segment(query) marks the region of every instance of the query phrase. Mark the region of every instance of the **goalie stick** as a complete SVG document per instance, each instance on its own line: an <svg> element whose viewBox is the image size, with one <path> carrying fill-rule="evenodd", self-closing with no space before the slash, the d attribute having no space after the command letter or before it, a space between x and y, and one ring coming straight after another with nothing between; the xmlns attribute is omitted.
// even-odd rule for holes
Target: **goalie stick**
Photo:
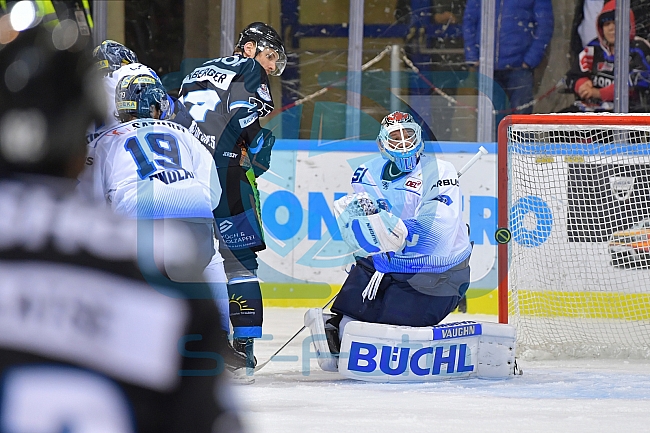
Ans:
<svg viewBox="0 0 650 433"><path fill-rule="evenodd" d="M256 372L260 370L264 367L286 347L292 341L304 330L307 328L304 324L297 332L278 349L275 353L270 356L268 360L256 366L254 371ZM487 149L481 145L478 152L458 171L458 176L459 178L484 155L488 153ZM323 311L326 308L336 299L337 295L335 295L322 307Z"/></svg>
<svg viewBox="0 0 650 433"><path fill-rule="evenodd" d="M475 163L484 155L488 153L487 149L485 148L486 147L480 146L478 151L458 172L458 176L459 178Z"/></svg>
<svg viewBox="0 0 650 433"><path fill-rule="evenodd" d="M259 371L259 370L265 366L282 350L302 332L306 327L304 324L297 332L278 349L274 354L270 356L270 358L261 364L260 364L255 367L255 372ZM336 298L336 295L330 299L322 308L323 309L327 308Z"/></svg>

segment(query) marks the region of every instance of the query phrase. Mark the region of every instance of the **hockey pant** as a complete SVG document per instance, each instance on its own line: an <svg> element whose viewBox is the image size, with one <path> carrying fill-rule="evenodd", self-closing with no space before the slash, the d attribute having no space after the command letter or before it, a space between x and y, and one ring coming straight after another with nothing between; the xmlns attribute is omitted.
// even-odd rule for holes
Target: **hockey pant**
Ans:
<svg viewBox="0 0 650 433"><path fill-rule="evenodd" d="M227 279L224 268L224 261L217 248L211 260L205 269L203 275L211 290L214 299L220 314L220 328L228 334L230 333L229 306L229 298L227 286Z"/></svg>
<svg viewBox="0 0 650 433"><path fill-rule="evenodd" d="M261 291L257 273L258 264L256 252L265 249L259 209L259 197L253 172L238 166L217 169L223 192L219 206L213 211L217 228L220 251L224 259L224 265L228 283L230 320L233 327L234 338L260 338L262 334L263 308Z"/></svg>
<svg viewBox="0 0 650 433"><path fill-rule="evenodd" d="M419 327L436 325L455 309L461 296L468 289L470 278L469 258L457 266L440 274L425 273L415 274L391 273L383 275L375 299L363 299L362 294L375 272L371 259L360 259L347 277L331 309L332 312L348 316L353 319L367 322Z"/></svg>

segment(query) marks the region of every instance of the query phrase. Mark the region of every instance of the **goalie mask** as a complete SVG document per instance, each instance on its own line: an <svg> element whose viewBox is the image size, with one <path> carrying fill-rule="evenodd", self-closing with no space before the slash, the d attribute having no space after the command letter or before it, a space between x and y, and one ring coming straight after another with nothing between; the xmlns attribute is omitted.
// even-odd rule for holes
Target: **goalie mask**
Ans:
<svg viewBox="0 0 650 433"><path fill-rule="evenodd" d="M126 76L121 79L116 87L115 102L119 118L121 122L126 122L131 120L132 116L139 118L153 118L163 120L168 119L171 114L171 108L167 94L161 82L155 76L143 75Z"/></svg>
<svg viewBox="0 0 650 433"><path fill-rule="evenodd" d="M287 63L287 59L283 42L279 34L270 26L261 22L255 22L248 25L240 34L235 47L243 51L245 43L253 41L256 45L255 58L258 54L268 50L272 50L267 55L272 55L273 50L277 56L275 60L275 69L270 75L278 76L282 74Z"/></svg>
<svg viewBox="0 0 650 433"><path fill-rule="evenodd" d="M95 59L98 70L102 71L105 75L113 72L117 70L121 67L133 63L138 63L137 55L131 50L120 43L110 40L105 40L93 50L93 58Z"/></svg>
<svg viewBox="0 0 650 433"><path fill-rule="evenodd" d="M393 162L401 172L410 172L414 170L418 162L424 148L424 143L421 137L421 127L417 124L409 113L396 111L386 116L382 121L380 132L377 138L377 143L381 153L384 158Z"/></svg>

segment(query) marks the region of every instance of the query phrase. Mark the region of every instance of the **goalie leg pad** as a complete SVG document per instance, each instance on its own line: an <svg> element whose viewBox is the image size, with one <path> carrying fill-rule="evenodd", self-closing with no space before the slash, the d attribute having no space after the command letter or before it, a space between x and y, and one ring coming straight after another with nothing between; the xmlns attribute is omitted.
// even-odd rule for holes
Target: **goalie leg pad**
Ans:
<svg viewBox="0 0 650 433"><path fill-rule="evenodd" d="M339 363L339 372L346 377L359 380L377 382L424 382L467 378L506 379L514 376L515 330L511 325L465 321L429 327L411 327L362 322L349 322L343 333Z"/></svg>
<svg viewBox="0 0 650 433"><path fill-rule="evenodd" d="M338 371L338 358L331 353L327 339L325 328L325 319L322 308L312 308L305 313L304 320L305 326L309 328L311 335L313 344L316 351L318 364L322 370L333 372Z"/></svg>

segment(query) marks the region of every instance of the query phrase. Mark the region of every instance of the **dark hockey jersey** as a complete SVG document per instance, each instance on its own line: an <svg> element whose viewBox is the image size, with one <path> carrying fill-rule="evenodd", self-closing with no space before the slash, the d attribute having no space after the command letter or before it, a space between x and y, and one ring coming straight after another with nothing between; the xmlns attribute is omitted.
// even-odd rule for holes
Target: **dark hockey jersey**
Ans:
<svg viewBox="0 0 650 433"><path fill-rule="evenodd" d="M257 61L237 55L208 61L188 74L183 81L179 99L183 102L189 113L203 133L208 137L217 168L240 165L243 148L255 147L254 140L261 130L259 119L270 114L274 107L269 85L267 73Z"/></svg>
<svg viewBox="0 0 650 433"><path fill-rule="evenodd" d="M30 181L0 181L0 207L3 211L0 238L0 432L48 431L191 432L240 431L237 415L232 410L223 374L223 362L218 355L216 332L219 328L219 315L207 287L196 283L191 295L147 272L146 258L136 265L137 250L145 245L135 221L123 220L102 208L92 207L60 186L61 179L35 178Z"/></svg>
<svg viewBox="0 0 650 433"><path fill-rule="evenodd" d="M591 80L594 87L600 89L601 99L594 101L582 101L588 103L610 102L614 100L614 69L615 55L609 49L604 37L602 26L599 19L597 28L599 37L591 41L580 53L566 76L566 85L578 96L578 90L586 81ZM634 14L630 11L629 73L629 111L645 111L646 99L650 86L650 43L645 39L635 36ZM605 5L599 17L607 12L612 15L615 5L614 1Z"/></svg>
<svg viewBox="0 0 650 433"><path fill-rule="evenodd" d="M596 38L582 51L571 69L567 74L567 86L577 94L579 88L587 80L591 80L595 88L601 89L601 101L592 102L613 101L614 97L614 55L609 53ZM630 64L629 69L630 73L629 82L630 87L629 100L630 111L644 110L645 104L643 100L650 87L650 46L647 41L636 36L630 43Z"/></svg>

